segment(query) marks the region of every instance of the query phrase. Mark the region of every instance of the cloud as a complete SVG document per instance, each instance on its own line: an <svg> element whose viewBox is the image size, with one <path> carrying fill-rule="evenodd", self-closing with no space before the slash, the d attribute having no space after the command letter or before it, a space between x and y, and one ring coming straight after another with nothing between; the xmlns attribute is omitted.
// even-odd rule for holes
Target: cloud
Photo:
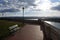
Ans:
<svg viewBox="0 0 60 40"><path fill-rule="evenodd" d="M34 4L35 0L1 0L0 3L1 5L2 3L2 6L7 7L9 6L12 7L18 8L22 6L27 6L25 7L33 6L37 6ZM1 7L1 6L0 6L0 7Z"/></svg>
<svg viewBox="0 0 60 40"><path fill-rule="evenodd" d="M57 10L60 11L60 5L50 8L53 10Z"/></svg>
<svg viewBox="0 0 60 40"><path fill-rule="evenodd" d="M60 2L60 0L49 0L53 3L58 2Z"/></svg>
<svg viewBox="0 0 60 40"><path fill-rule="evenodd" d="M0 13L11 12L18 12L20 10L16 9L10 8L12 9L8 9L0 10Z"/></svg>
<svg viewBox="0 0 60 40"><path fill-rule="evenodd" d="M19 1L29 4L27 5L35 6L34 2L36 1L34 0L19 0Z"/></svg>
<svg viewBox="0 0 60 40"><path fill-rule="evenodd" d="M37 0L0 0L0 10L2 10L5 12L6 11L6 12L13 8L14 9L16 9L20 10L22 6L25 6L23 7L28 8L32 6L36 6L37 5L33 3ZM17 10L15 10L15 11L16 11ZM1 12L2 11L0 11L0 12ZM11 12L11 11L10 10L10 12ZM4 11L4 10L5 10L5 11Z"/></svg>
<svg viewBox="0 0 60 40"><path fill-rule="evenodd" d="M50 0L51 4L51 10L54 11L60 11L60 0Z"/></svg>
<svg viewBox="0 0 60 40"><path fill-rule="evenodd" d="M59 0L0 0L0 13L2 9L2 11L4 11L4 12L6 11L7 13L9 10L14 9L12 10L13 12L16 11L17 12L17 10L19 10L22 9L22 6L24 6L25 7L25 9L31 9L32 11L50 10L51 6L53 10L57 10L58 9L59 10L59 8L55 7L60 4L60 3L59 3L60 1ZM57 8L57 9L54 8ZM57 2L57 4L56 3ZM47 5L49 5L47 6ZM13 11L13 10L15 10ZM35 7L35 8L34 7ZM16 10L17 9L17 10ZM5 11L4 10L5 10ZM11 12L11 11L10 12Z"/></svg>

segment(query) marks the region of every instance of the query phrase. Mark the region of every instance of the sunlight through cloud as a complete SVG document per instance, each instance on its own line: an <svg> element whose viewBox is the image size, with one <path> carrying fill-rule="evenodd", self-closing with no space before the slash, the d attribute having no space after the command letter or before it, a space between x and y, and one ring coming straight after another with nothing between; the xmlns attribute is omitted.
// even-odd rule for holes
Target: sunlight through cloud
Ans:
<svg viewBox="0 0 60 40"><path fill-rule="evenodd" d="M49 0L41 0L41 3L37 4L36 9L39 9L44 11L49 10L50 10L51 6L51 4Z"/></svg>

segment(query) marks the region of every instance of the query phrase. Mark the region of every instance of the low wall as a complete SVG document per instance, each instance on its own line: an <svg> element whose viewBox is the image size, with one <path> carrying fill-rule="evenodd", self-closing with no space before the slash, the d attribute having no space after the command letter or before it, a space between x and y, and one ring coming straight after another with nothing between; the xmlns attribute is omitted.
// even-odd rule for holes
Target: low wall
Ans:
<svg viewBox="0 0 60 40"><path fill-rule="evenodd" d="M54 26L47 23L41 20L39 22L41 23L39 23L41 27L41 29L43 32L44 36L44 40L60 40L60 31L58 29L54 28Z"/></svg>

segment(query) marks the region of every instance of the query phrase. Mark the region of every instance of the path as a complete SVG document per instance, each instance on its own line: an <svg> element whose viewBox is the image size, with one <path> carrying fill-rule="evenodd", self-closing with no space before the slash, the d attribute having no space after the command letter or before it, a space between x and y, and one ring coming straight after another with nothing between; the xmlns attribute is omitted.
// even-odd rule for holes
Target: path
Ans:
<svg viewBox="0 0 60 40"><path fill-rule="evenodd" d="M6 40L43 40L43 35L41 29L40 31L40 26L36 25L30 25L28 24L24 26L21 30L16 33L15 34L15 35L7 38Z"/></svg>

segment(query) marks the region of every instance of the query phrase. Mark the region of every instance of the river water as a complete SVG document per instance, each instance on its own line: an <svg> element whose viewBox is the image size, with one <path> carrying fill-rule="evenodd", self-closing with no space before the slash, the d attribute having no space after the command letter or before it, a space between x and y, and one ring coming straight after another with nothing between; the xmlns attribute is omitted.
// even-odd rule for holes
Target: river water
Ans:
<svg viewBox="0 0 60 40"><path fill-rule="evenodd" d="M56 22L44 21L47 23L59 29L60 29L60 23Z"/></svg>

